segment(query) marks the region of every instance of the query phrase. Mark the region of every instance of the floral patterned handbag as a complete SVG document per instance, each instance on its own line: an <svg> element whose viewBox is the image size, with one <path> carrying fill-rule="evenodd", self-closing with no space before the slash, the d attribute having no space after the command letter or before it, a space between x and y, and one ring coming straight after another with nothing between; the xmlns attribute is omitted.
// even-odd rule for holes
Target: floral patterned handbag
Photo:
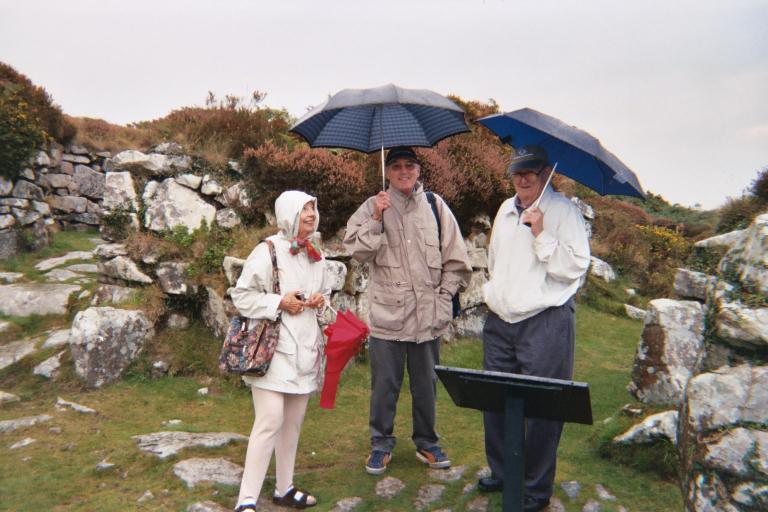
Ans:
<svg viewBox="0 0 768 512"><path fill-rule="evenodd" d="M278 342L280 325L280 312L274 321L268 319L250 320L250 328L248 318L237 315L230 321L230 328L225 338L219 360L219 370L256 376L264 376L268 370ZM272 271L273 293L280 294L276 256L274 245L270 240L265 240L269 248L272 264Z"/></svg>

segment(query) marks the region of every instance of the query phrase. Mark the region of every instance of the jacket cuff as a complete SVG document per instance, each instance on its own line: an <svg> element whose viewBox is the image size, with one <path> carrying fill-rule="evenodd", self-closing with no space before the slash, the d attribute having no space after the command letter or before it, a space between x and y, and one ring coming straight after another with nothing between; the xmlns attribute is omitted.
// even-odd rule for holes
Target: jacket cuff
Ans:
<svg viewBox="0 0 768 512"><path fill-rule="evenodd" d="M265 295L264 299L264 307L267 311L268 316L269 314L269 319L273 321L277 319L279 311L279 305L282 299L281 295L269 293Z"/></svg>
<svg viewBox="0 0 768 512"><path fill-rule="evenodd" d="M533 246L535 254L540 261L546 262L554 252L558 243L556 238L545 230L543 230L534 240Z"/></svg>
<svg viewBox="0 0 768 512"><path fill-rule="evenodd" d="M383 220L376 220L372 217L370 217L368 223L369 221L369 232L373 235L381 235L383 232Z"/></svg>

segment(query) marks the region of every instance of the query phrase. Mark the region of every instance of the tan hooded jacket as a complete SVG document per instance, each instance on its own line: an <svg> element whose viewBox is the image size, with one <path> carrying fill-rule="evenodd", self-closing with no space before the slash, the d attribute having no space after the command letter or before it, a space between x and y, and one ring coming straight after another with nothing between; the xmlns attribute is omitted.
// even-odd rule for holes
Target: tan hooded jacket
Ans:
<svg viewBox="0 0 768 512"><path fill-rule="evenodd" d="M407 196L391 186L388 190L393 205L384 211L382 221L373 220L375 196L366 200L348 221L344 245L356 260L369 263L371 275L369 292L371 334L378 338L390 340L424 342L445 334L452 319L452 295L466 288L470 278L471 270L467 250L458 225L451 211L440 197L435 197L441 224L441 248L439 244L436 219L420 182L411 196Z"/></svg>

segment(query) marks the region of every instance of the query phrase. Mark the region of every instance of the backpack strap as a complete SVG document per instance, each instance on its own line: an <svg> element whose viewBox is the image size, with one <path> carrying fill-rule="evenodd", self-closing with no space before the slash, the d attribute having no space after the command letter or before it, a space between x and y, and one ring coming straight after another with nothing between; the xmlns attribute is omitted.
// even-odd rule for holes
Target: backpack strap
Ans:
<svg viewBox="0 0 768 512"><path fill-rule="evenodd" d="M441 246L442 242L441 237L441 225L439 213L437 209L436 200L435 196L433 192L426 192L425 194L429 202L435 218L437 225L438 235L438 239L440 251L443 251Z"/></svg>

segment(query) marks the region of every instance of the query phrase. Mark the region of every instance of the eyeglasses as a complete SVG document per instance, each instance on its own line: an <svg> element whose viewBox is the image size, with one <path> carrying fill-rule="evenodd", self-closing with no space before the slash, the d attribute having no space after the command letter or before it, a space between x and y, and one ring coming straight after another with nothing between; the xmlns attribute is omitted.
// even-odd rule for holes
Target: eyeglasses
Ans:
<svg viewBox="0 0 768 512"><path fill-rule="evenodd" d="M534 176L538 177L545 168L547 166L543 165L537 168L523 168L515 171L511 173L511 178L527 179Z"/></svg>
<svg viewBox="0 0 768 512"><path fill-rule="evenodd" d="M386 170L397 171L411 171L416 170L419 166L418 162L411 161L399 162L401 161L396 161L386 166Z"/></svg>

